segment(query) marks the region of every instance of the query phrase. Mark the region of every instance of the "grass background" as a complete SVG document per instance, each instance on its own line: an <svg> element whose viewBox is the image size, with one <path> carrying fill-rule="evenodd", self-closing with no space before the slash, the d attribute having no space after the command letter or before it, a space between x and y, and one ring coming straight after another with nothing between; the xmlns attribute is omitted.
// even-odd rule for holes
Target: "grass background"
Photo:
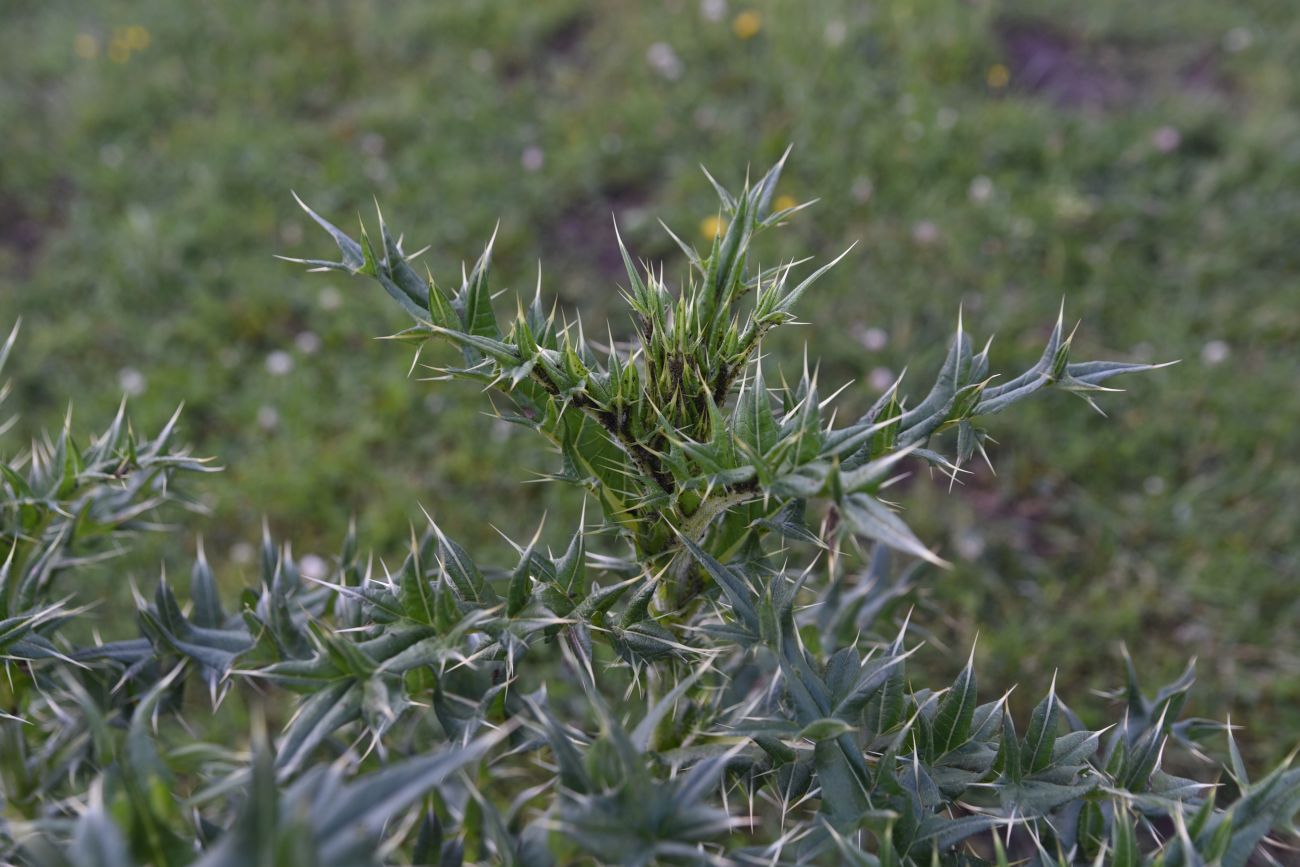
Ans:
<svg viewBox="0 0 1300 867"><path fill-rule="evenodd" d="M301 272L270 255L326 255L331 245L292 204L290 188L345 226L376 197L445 284L500 222L494 286L531 290L541 260L544 290L591 325L619 315L612 213L635 253L684 270L657 218L696 240L716 205L699 163L732 185L795 146L780 194L822 201L768 244L767 256L828 255L862 242L802 306L806 322L768 351L793 368L807 340L827 383L856 380L843 399L846 414L869 403L889 376L910 365L918 390L937 365L960 306L977 338L996 332L994 370L1031 364L1065 296L1080 356L1184 361L1107 400L1108 420L1061 394L994 421L996 477L983 468L958 492L921 476L902 495L909 521L958 565L929 579L933 642L954 652L922 654L936 673L952 675L977 631L983 683L1042 691L1058 666L1065 694L1086 716L1122 678L1117 647L1125 641L1152 684L1199 657L1195 714L1249 721L1244 740L1256 762L1280 758L1300 733L1300 462L1300 114L1300 21L1283 2L1036 3L940 0L853 2L376 3L324 0L291 3L9 0L0 46L0 323L25 318L12 404L25 413L10 443L60 421L70 398L81 430L104 424L126 390L137 426L153 430L183 401L185 434L228 469L202 491L211 516L183 518L185 533L151 541L82 594L124 598L129 575L150 583L157 555L183 569L199 532L232 591L255 571L248 561L263 517L301 553L331 554L354 513L366 544L396 553L424 503L449 532L479 548L498 545L488 522L517 538L548 508L557 535L573 523L574 498L549 486L522 484L553 463L531 440L494 422L472 390L408 380L409 353L370 338L404 327L404 314L371 285Z"/></svg>

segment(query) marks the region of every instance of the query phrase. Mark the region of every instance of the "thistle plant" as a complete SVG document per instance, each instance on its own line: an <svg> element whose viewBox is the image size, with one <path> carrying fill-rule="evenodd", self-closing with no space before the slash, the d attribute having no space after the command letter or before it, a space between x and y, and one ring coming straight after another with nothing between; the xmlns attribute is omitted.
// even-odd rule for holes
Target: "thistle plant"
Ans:
<svg viewBox="0 0 1300 867"><path fill-rule="evenodd" d="M502 322L489 283L492 243L450 290L419 270L382 219L354 239L308 208L342 255L305 264L373 278L414 320L398 337L405 343L450 342L461 357L455 364L427 367L431 379L466 380L490 391L500 416L541 435L559 454L549 479L585 490L590 509L551 545L548 527L492 556L471 555L428 517L395 569L361 551L354 531L326 579L303 576L288 546L263 537L260 581L228 603L200 548L184 604L166 580L137 598L138 635L105 641L65 627L90 616L57 599L54 578L5 579L0 644L7 668L2 845L25 864L856 864L1218 864L1227 867L1283 861L1300 801L1300 772L1288 763L1255 779L1242 762L1231 726L1182 716L1195 671L1148 695L1128 659L1118 722L1093 730L1052 689L1033 704L978 683L973 653L952 684L924 688L909 675L908 660L922 648L910 609L922 573L941 581L944 561L907 526L889 496L910 467L929 465L955 483L989 447L991 417L1045 389L1065 389L1093 403L1113 377L1153 365L1073 360L1062 314L1037 361L1017 376L997 376L960 321L934 383L915 393L900 379L857 420L841 423L810 362L788 380L762 354L766 337L795 319L797 302L839 260L759 265L755 244L806 206L770 212L784 159L733 195L714 180L726 229L703 251L680 241L686 277L672 286L662 265L638 262L620 241L630 322L587 336L581 317L547 305L541 285ZM117 424L88 453L55 445L6 464L3 543L24 576L49 556L67 570L82 508L109 535L164 502L88 469L150 480L203 466L169 450L171 432L143 450ZM1209 766L1199 780L1168 774L1164 758L1175 747ZM1207 738L1222 736L1226 767L1209 759ZM39 499L50 519L27 518ZM118 497L95 500L93 481Z"/></svg>

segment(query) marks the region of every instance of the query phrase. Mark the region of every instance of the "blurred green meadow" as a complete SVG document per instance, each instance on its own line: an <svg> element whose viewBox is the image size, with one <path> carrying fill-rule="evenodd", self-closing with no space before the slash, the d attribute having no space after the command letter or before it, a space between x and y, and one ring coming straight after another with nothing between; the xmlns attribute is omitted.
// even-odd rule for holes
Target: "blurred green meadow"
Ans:
<svg viewBox="0 0 1300 867"><path fill-rule="evenodd" d="M417 381L408 348L371 339L405 327L405 315L369 283L307 273L271 257L332 255L331 243L294 204L290 189L346 229L374 216L373 199L446 285L500 223L493 285L531 293L540 264L544 292L592 327L625 330L613 220L635 254L686 271L659 219L697 243L715 229L715 199L699 165L732 186L794 145L780 196L821 199L768 244L771 262L810 250L825 258L860 243L801 306L807 327L766 348L771 363L795 371L807 342L827 391L849 379L842 412L860 411L909 364L924 388L961 311L977 339L995 333L994 370L1032 364L1064 298L1081 357L1182 361L1106 399L1107 419L1064 393L1027 405L1014 429L993 424L995 475L982 465L957 490L921 471L898 495L914 528L957 565L929 575L923 625L942 652L922 656L951 676L974 638L987 683L1043 691L1055 672L1084 717L1121 678L1124 642L1150 685L1199 659L1194 714L1250 721L1242 737L1257 762L1281 757L1300 737L1300 82L1300 17L1287 2L840 2L368 3L6 0L0 46L0 326L23 317L12 404L24 413L9 443L61 422L71 399L76 430L105 425L125 392L137 427L155 430L182 401L184 434L227 469L199 491L209 515L176 515L183 532L152 539L78 594L128 600L128 579L150 587L159 557L184 572L198 534L232 590L251 577L262 518L301 555L331 556L355 514L362 540L394 563L423 504L449 533L484 551L499 550L489 523L517 539L548 509L548 526L568 530L580 505L572 494L534 481L555 463L528 435L486 415L482 397L464 388Z"/></svg>

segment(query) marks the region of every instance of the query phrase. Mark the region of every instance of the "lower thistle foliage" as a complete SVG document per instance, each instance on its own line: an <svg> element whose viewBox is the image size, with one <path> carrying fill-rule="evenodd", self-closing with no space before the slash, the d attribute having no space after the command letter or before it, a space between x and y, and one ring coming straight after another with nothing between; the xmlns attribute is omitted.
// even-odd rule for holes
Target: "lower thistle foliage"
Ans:
<svg viewBox="0 0 1300 867"><path fill-rule="evenodd" d="M960 324L934 384L913 403L898 382L858 420L840 426L811 369L772 388L760 352L766 334L793 320L797 300L832 265L756 267L751 245L801 208L769 213L783 162L734 196L716 184L726 227L706 252L681 244L690 276L676 291L624 249L633 338L587 341L581 321L560 316L536 293L503 329L488 285L491 245L451 293L418 272L384 224L355 240L309 210L339 245L342 260L307 264L372 277L416 320L403 341L450 340L463 360L436 373L499 391L509 419L542 434L560 453L554 479L586 489L596 507L552 548L537 534L492 568L428 521L395 571L374 562L350 534L329 577L304 577L286 545L263 538L260 581L226 603L200 547L184 604L166 580L137 598L139 636L104 642L79 625L88 615L65 596L79 568L116 548L204 465L171 445L173 428L142 442L120 418L85 450L66 433L4 462L0 587L2 858L35 865L600 863L1241 865L1282 860L1300 801L1300 771L1286 765L1254 780L1239 757L1231 727L1181 715L1194 672L1149 696L1129 663L1118 723L1091 731L1051 688L1026 717L1014 714L1009 693L981 695L972 656L952 684L933 690L913 683L906 663L919 648L908 612L920 569L943 561L917 538L884 496L907 462L928 464L956 480L988 441L987 418L1046 388L1068 389L1091 402L1111 377L1150 365L1073 361L1061 318L1037 362L1020 375L1000 378ZM1222 734L1228 762L1196 782L1161 769L1171 745L1209 763L1203 741ZM225 744L221 735L251 716L250 733Z"/></svg>

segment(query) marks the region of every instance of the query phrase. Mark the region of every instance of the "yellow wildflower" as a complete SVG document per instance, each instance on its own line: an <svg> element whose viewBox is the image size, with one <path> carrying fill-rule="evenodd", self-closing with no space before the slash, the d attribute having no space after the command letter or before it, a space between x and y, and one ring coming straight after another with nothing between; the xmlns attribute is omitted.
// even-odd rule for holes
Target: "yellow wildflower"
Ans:
<svg viewBox="0 0 1300 867"><path fill-rule="evenodd" d="M989 68L986 78L988 85L993 88L998 89L1006 87L1010 80L1010 71L1005 65L998 63Z"/></svg>
<svg viewBox="0 0 1300 867"><path fill-rule="evenodd" d="M136 51L142 50L148 47L151 39L149 31L141 25L132 25L124 29L123 36L123 40L129 49Z"/></svg>
<svg viewBox="0 0 1300 867"><path fill-rule="evenodd" d="M772 213L783 211L796 206L797 202L794 197L787 195L783 195L776 197L772 204Z"/></svg>
<svg viewBox="0 0 1300 867"><path fill-rule="evenodd" d="M749 40L758 34L762 28L762 16L758 11L748 10L737 15L734 19L732 25L733 32L740 40Z"/></svg>
<svg viewBox="0 0 1300 867"><path fill-rule="evenodd" d="M726 221L719 216L710 216L701 221L699 228L700 235L709 241L723 234L726 230L727 226Z"/></svg>

